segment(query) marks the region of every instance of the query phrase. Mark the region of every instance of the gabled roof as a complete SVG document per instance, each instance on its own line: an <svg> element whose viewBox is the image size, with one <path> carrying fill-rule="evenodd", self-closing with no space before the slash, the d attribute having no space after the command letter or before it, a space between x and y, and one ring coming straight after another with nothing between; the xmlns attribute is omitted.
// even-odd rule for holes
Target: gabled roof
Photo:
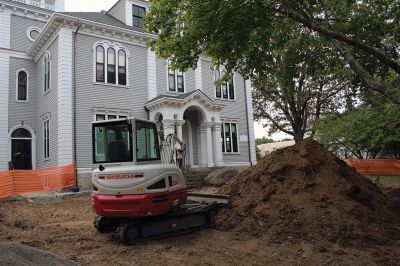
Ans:
<svg viewBox="0 0 400 266"><path fill-rule="evenodd" d="M60 12L60 14L66 14L64 15L75 17L79 19L82 19L99 23L113 26L126 29L133 30L141 32L146 32L143 28L126 25L126 24L122 22L110 15L105 12Z"/></svg>
<svg viewBox="0 0 400 266"><path fill-rule="evenodd" d="M224 104L215 102L208 97L203 91L199 90L195 90L186 93L180 94L174 95L176 94L163 94L156 97L146 103L145 106L148 110L153 109L163 105L180 105L185 104L195 98L199 98L204 105L211 109L216 109L220 110L227 106Z"/></svg>

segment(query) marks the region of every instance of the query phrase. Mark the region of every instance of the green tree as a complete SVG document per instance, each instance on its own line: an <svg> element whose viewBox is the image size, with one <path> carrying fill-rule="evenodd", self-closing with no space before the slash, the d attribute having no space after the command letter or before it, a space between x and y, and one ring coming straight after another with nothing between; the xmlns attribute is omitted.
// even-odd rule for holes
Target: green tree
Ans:
<svg viewBox="0 0 400 266"><path fill-rule="evenodd" d="M325 0L317 1L303 0L295 1L281 0L277 1L267 0L231 0L227 1L213 0L151 0L152 9L146 17L147 30L159 33L159 38L150 44L160 57L171 59L172 67L181 69L196 68L199 57L203 55L210 57L216 65L224 65L230 73L237 71L246 78L255 80L266 75L271 68L271 57L275 56L275 40L279 39L280 33L292 21L299 31L319 42L329 41L331 51L358 76L360 84L389 98L395 103L400 104L399 85L400 81L399 52L400 37L399 16L399 0L382 0L378 1L368 0L355 1L339 0Z"/></svg>
<svg viewBox="0 0 400 266"><path fill-rule="evenodd" d="M382 102L376 105L366 105L341 115L332 114L324 117L319 123L317 129L317 137L320 142L327 146L327 148L339 155L345 157L355 157L361 159L372 159L379 155L395 158L400 158L400 106Z"/></svg>
<svg viewBox="0 0 400 266"><path fill-rule="evenodd" d="M270 135L279 130L294 137L295 141L302 140L306 135L314 135L314 124L322 114L333 109L338 109L344 106L344 95L349 93L352 87L349 81L348 73L343 71L343 65L332 53L331 45L317 36L310 36L308 32L302 32L292 21L287 21L287 25L282 25L279 31L275 33L274 38L271 42L271 56L265 60L269 67L268 71L261 73L254 79L253 102L255 118L260 121L266 120Z"/></svg>

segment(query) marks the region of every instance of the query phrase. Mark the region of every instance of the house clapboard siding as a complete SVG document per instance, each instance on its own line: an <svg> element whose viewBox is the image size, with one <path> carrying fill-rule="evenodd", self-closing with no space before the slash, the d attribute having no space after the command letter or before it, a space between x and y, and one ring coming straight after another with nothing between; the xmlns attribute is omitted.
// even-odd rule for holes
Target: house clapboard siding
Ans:
<svg viewBox="0 0 400 266"><path fill-rule="evenodd" d="M31 47L32 43L32 41L28 39L27 34L27 30L32 27L39 28L37 29L42 29L45 24L45 22L39 21L33 19L22 17L18 15L11 15L11 45L12 49L19 51L27 52L30 47Z"/></svg>
<svg viewBox="0 0 400 266"><path fill-rule="evenodd" d="M36 132L37 130L36 110L37 106L38 86L37 87L38 77L36 71L36 65L33 61L28 59L14 58L10 58L9 85L9 105L8 130L11 130L14 126L20 124L22 120L23 123L31 128ZM18 102L16 92L17 94L17 71L26 71L28 75L28 102Z"/></svg>
<svg viewBox="0 0 400 266"><path fill-rule="evenodd" d="M129 51L128 65L129 73L128 77L129 79L128 86L120 86L97 83L94 76L94 45L103 39L82 34L78 34L76 42L76 65L80 67L76 69L76 97L77 101L76 105L77 119L76 127L77 141L77 162L78 168L92 168L92 163L91 124L94 120L95 112L92 108L119 110L124 110L129 112L132 117L143 119L147 119L148 115L143 105L148 101L147 94L147 47L139 46L123 43L119 43Z"/></svg>

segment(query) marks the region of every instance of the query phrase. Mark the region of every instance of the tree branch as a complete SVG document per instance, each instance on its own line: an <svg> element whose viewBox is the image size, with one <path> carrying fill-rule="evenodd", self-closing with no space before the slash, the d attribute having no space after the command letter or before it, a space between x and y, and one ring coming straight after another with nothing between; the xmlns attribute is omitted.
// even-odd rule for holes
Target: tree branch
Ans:
<svg viewBox="0 0 400 266"><path fill-rule="evenodd" d="M361 66L358 62L351 54L348 49L343 47L338 41L332 40L335 46L342 54L345 58L349 65L352 70L363 79L370 88L371 89L383 95L392 100L395 104L400 104L400 95L399 91L394 88L391 88L376 80L372 77L370 73Z"/></svg>
<svg viewBox="0 0 400 266"><path fill-rule="evenodd" d="M274 119L269 114L263 110L262 109L262 114L269 120L281 131L287 134L294 136L294 133L290 131L289 131L284 128Z"/></svg>
<svg viewBox="0 0 400 266"><path fill-rule="evenodd" d="M325 36L333 39L339 41L343 42L347 44L355 47L373 56L387 66L392 69L397 73L400 74L400 65L396 61L389 58L384 53L379 50L360 41L356 40L338 32L325 28L315 23L309 19L305 17L292 8L288 1L284 0L282 2L285 7L285 10L277 10L279 13L284 14L297 21L304 25L304 26L313 30Z"/></svg>

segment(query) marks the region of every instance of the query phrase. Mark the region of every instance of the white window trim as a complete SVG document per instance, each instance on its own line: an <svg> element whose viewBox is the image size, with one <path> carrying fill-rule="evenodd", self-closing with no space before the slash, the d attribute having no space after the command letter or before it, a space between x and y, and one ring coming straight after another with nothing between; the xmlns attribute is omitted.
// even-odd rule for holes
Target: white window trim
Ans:
<svg viewBox="0 0 400 266"><path fill-rule="evenodd" d="M43 95L45 95L51 91L51 80L52 76L51 69L52 65L51 54L49 51L46 51L43 57L43 64L42 62L43 70L43 75L41 79L42 79L43 85ZM48 81L49 86L47 90L45 90L46 88L46 82L44 79L45 74L46 70L46 57L49 62L49 66L48 73L50 75L47 75Z"/></svg>
<svg viewBox="0 0 400 266"><path fill-rule="evenodd" d="M16 73L16 88L15 93L16 91L16 98L15 96L16 102L24 103L28 103L29 101L29 82L30 78L29 73L26 69L22 68L20 69L18 69ZM18 76L20 72L25 72L27 75L26 93L26 100L19 100L18 97Z"/></svg>
<svg viewBox="0 0 400 266"><path fill-rule="evenodd" d="M222 86L221 89L221 97L217 97L216 88L216 84L215 84L217 80L215 78L215 71L217 71L217 69L220 73L220 79L221 77L221 73L222 71L226 71L225 68L221 67L220 66L218 70L217 66L212 69L212 73L214 82L214 95L215 99L219 100L228 101L237 101L236 86L235 77L236 79L236 73L233 73L232 79L233 83L234 91L234 97L232 100L230 97L229 87L227 87L228 97L227 99L223 98L222 93ZM228 85L227 82L226 85Z"/></svg>
<svg viewBox="0 0 400 266"><path fill-rule="evenodd" d="M102 85L106 85L125 88L129 87L129 64L130 54L128 50L120 44L118 43L114 43L105 40L100 42L96 42L93 46L92 50L93 54L93 83L95 84ZM96 79L96 67L97 59L96 48L101 45L104 49L105 54L104 61L105 70L104 75L104 82L98 82ZM110 48L114 49L115 53L115 63L116 83L108 83L107 76L107 69L108 59L107 52L109 48ZM123 50L125 52L126 56L126 85L122 85L118 84L119 82L118 72L119 62L119 50Z"/></svg>
<svg viewBox="0 0 400 266"><path fill-rule="evenodd" d="M239 121L237 120L221 120L222 129L224 136L224 141L225 151L222 153L225 155L239 155L240 153L240 146ZM226 146L225 129L225 123L234 124L236 125L237 150L238 150L237 152L233 152L232 130L230 129L231 147L231 152L227 152Z"/></svg>
<svg viewBox="0 0 400 266"><path fill-rule="evenodd" d="M93 121L96 121L96 116L99 115L105 115L106 119L105 121L109 120L108 119L108 116L116 116L118 120L119 118L119 117L123 116L129 118L131 117L131 112L127 110L110 109L100 108L93 108Z"/></svg>
<svg viewBox="0 0 400 266"><path fill-rule="evenodd" d="M33 26L32 26L28 28L26 32L27 38L32 42L36 41L34 40L36 39L33 39L30 35L31 31L35 30L39 32L39 34L41 33L41 29L37 27Z"/></svg>
<svg viewBox="0 0 400 266"><path fill-rule="evenodd" d="M117 120L118 119L129 118L129 115L128 114L114 113L98 112L97 112L94 114L93 121L101 121L103 120L96 120L98 114L99 115L103 115L105 116L105 120L103 121L108 121L111 120L107 117L111 116L115 116Z"/></svg>
<svg viewBox="0 0 400 266"><path fill-rule="evenodd" d="M178 92L177 81L177 70L174 70L175 79L175 83L176 91L170 91L169 86L169 62L167 59L166 64L166 69L167 87L167 92L171 93L182 94L186 93L187 91L186 86L187 88L186 77L186 72L182 72L184 85L184 91L182 92Z"/></svg>
<svg viewBox="0 0 400 266"><path fill-rule="evenodd" d="M43 120L43 159L47 161L51 159L50 152L50 130L51 132L50 123L50 118L45 118L45 120ZM47 122L48 126L48 130L47 141L46 140L46 130L45 126ZM46 149L47 147L49 151L47 155L48 155L46 158L47 149Z"/></svg>
<svg viewBox="0 0 400 266"><path fill-rule="evenodd" d="M12 143L12 139L29 139L31 140L31 149L32 169L35 170L36 168L36 135L34 131L28 126L24 125L18 125L11 128L11 130L9 132L9 141L8 156L9 160L7 161L12 161L11 147ZM12 134L15 130L19 129L22 128L28 130L31 134L31 138L13 138L12 135Z"/></svg>

